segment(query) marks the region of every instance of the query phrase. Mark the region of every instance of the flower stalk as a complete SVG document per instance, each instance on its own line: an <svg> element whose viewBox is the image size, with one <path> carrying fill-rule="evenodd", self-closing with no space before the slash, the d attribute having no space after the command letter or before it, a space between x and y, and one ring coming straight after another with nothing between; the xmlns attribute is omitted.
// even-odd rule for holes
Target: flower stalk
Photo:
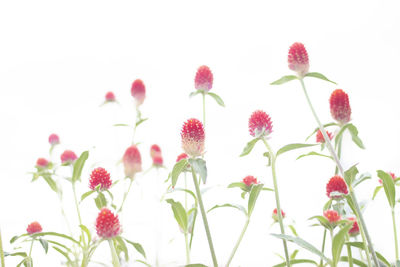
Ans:
<svg viewBox="0 0 400 267"><path fill-rule="evenodd" d="M393 225L394 237L395 246L395 250L396 262L399 261L399 254L398 245L397 230L396 226L395 215L394 208L392 208L391 212Z"/></svg>
<svg viewBox="0 0 400 267"><path fill-rule="evenodd" d="M108 241L110 248L112 257L112 261L113 267L120 267L119 259L117 254L116 251L113 240L112 239L108 239Z"/></svg>
<svg viewBox="0 0 400 267"><path fill-rule="evenodd" d="M230 264L240 244L247 229L250 221L250 217L248 217L243 228L241 233L231 253L227 263L226 262L226 267L228 267Z"/></svg>
<svg viewBox="0 0 400 267"><path fill-rule="evenodd" d="M0 259L1 267L5 267L4 252L2 243L1 228L0 231Z"/></svg>

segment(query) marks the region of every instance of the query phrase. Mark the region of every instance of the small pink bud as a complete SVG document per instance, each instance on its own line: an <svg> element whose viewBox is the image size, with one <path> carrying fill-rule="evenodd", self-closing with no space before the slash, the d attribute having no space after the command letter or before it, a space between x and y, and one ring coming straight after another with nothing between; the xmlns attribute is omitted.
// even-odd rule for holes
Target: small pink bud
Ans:
<svg viewBox="0 0 400 267"><path fill-rule="evenodd" d="M116 100L115 96L113 92L110 91L106 93L105 97L105 101L108 102L114 102Z"/></svg>
<svg viewBox="0 0 400 267"><path fill-rule="evenodd" d="M96 220L96 231L98 236L102 238L108 239L120 235L122 231L118 217L118 215L114 215L110 210L106 208L102 208L98 215L97 219Z"/></svg>
<svg viewBox="0 0 400 267"><path fill-rule="evenodd" d="M60 159L61 157L61 163L65 165L68 165L74 163L77 158L76 154L72 151L70 150L66 150L61 154Z"/></svg>
<svg viewBox="0 0 400 267"><path fill-rule="evenodd" d="M146 90L145 91L145 86L142 80L138 79L137 79L132 83L131 92L131 93L134 98L136 102L136 105L139 106L144 102Z"/></svg>
<svg viewBox="0 0 400 267"><path fill-rule="evenodd" d="M256 178L253 176L245 176L247 177L243 178L243 183L247 186L249 187L254 184L255 184L259 183L257 182L257 178Z"/></svg>
<svg viewBox="0 0 400 267"><path fill-rule="evenodd" d="M316 135L316 142L319 143L325 143L325 140L321 131L319 129ZM331 133L327 131L326 132L330 140L332 140L333 137Z"/></svg>
<svg viewBox="0 0 400 267"><path fill-rule="evenodd" d="M176 160L176 162L178 162L183 159L187 159L188 157L189 156L185 153L181 153L180 156L179 154Z"/></svg>
<svg viewBox="0 0 400 267"><path fill-rule="evenodd" d="M156 156L160 156L160 158L162 154L161 153L161 148L156 144L155 144L151 146L150 150L150 154L153 159Z"/></svg>
<svg viewBox="0 0 400 267"><path fill-rule="evenodd" d="M327 210L323 212L324 217L328 219L328 220L331 224L335 224L341 220L341 216L339 214L336 210Z"/></svg>
<svg viewBox="0 0 400 267"><path fill-rule="evenodd" d="M333 91L331 95L329 100L330 104L330 109L332 117L341 124L345 124L351 120L351 107L350 107L348 95L342 90L340 89L336 89L338 90Z"/></svg>
<svg viewBox="0 0 400 267"><path fill-rule="evenodd" d="M326 186L327 196L332 199L342 199L343 197L343 195L347 195L348 193L347 185L346 184L344 180L341 176L336 175L331 178Z"/></svg>
<svg viewBox="0 0 400 267"><path fill-rule="evenodd" d="M48 140L50 144L51 145L53 146L59 144L60 142L59 136L56 134L51 134L48 139Z"/></svg>
<svg viewBox="0 0 400 267"><path fill-rule="evenodd" d="M259 135L260 133L263 137L269 135L272 131L272 123L270 117L264 111L258 110L253 112L249 120L249 129L250 135L254 137Z"/></svg>
<svg viewBox="0 0 400 267"><path fill-rule="evenodd" d="M157 167L161 167L163 164L163 159L161 155L157 155L152 158L153 160L153 165Z"/></svg>
<svg viewBox="0 0 400 267"><path fill-rule="evenodd" d="M142 164L141 157L140 153L138 149L134 144L126 149L123 159L124 169L126 177L133 178L136 173L142 171Z"/></svg>
<svg viewBox="0 0 400 267"><path fill-rule="evenodd" d="M300 77L304 77L308 72L309 68L309 61L307 52L303 44L301 43L296 42L290 47L288 55L288 63L289 69L290 69L296 72Z"/></svg>
<svg viewBox="0 0 400 267"><path fill-rule="evenodd" d="M205 144L205 134L203 124L197 119L192 118L188 120L184 123L181 131L182 145L183 150L190 156L195 157L202 155L204 150Z"/></svg>
<svg viewBox="0 0 400 267"><path fill-rule="evenodd" d="M89 188L93 190L99 185L100 185L100 190L106 190L110 188L112 183L110 176L110 175L104 168L100 167L98 167L93 170L90 176L89 187Z"/></svg>
<svg viewBox="0 0 400 267"><path fill-rule="evenodd" d="M39 158L38 160L37 158L36 167L41 168L47 168L49 164L49 161L47 159L43 158Z"/></svg>
<svg viewBox="0 0 400 267"><path fill-rule="evenodd" d="M353 226L349 231L349 235L353 237L358 235L360 233L360 229L359 228L358 223L355 217L351 217L347 218L349 221L353 222Z"/></svg>
<svg viewBox="0 0 400 267"><path fill-rule="evenodd" d="M42 232L42 228L40 224L36 221L28 225L27 229L26 230L29 235L32 235L33 234Z"/></svg>
<svg viewBox="0 0 400 267"><path fill-rule="evenodd" d="M198 90L208 91L212 88L213 82L213 75L211 71L208 66L203 65L198 68L195 78L195 88Z"/></svg>
<svg viewBox="0 0 400 267"><path fill-rule="evenodd" d="M276 208L273 210L272 217L275 222L279 221L278 212L277 213L277 208ZM283 210L281 209L282 220L284 217L285 219L285 214Z"/></svg>

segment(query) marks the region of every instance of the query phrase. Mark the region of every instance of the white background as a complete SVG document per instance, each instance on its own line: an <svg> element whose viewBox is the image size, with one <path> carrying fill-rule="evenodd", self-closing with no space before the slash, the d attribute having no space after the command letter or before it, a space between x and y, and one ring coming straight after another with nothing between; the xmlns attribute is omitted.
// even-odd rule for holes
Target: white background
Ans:
<svg viewBox="0 0 400 267"><path fill-rule="evenodd" d="M139 127L137 134L145 170L150 166L149 148L154 142L161 146L167 170L151 171L146 175L137 178L121 219L125 237L143 244L151 264L155 262L155 244L159 242L161 266L176 266L185 262L184 241L168 205L163 203L163 237L155 237L156 221L160 221L156 197L160 197L164 181L181 151L179 134L182 123L190 117L202 118L201 96L189 99L188 94L194 90L194 75L200 65L207 64L214 73L213 91L224 99L227 108L219 107L212 98L207 98L206 145L206 159L209 172L207 186L217 186L204 195L206 207L229 202L247 204L240 198L238 189L224 189L229 183L239 181L246 175L253 175L272 188L270 169L265 168L264 147L259 143L249 157L237 157L251 137L248 133L248 118L255 109L263 109L273 118L274 130L269 141L275 150L288 143L301 142L316 126L297 81L280 86L270 86L270 82L291 73L287 67L287 52L290 45L297 41L305 43L310 59L310 71L317 71L338 82L337 86L316 79L306 78L309 93L323 123L331 122L328 100L333 89L342 88L349 94L353 121L358 128L367 150L359 149L345 136L343 164L347 167L359 162L359 172L370 172L374 177L356 190L360 200L369 200L377 183L376 170L381 169L400 174L399 109L398 105L400 49L398 3L393 1L57 1L1 1L0 6L0 167L0 223L6 252L13 248L8 241L12 236L24 233L29 222L38 220L46 231L67 231L59 210L57 197L42 180L31 184L27 172L32 171L38 157L48 157L48 134L59 133L62 143L55 151L54 161L58 162L60 153L65 149L73 149L77 154L90 149L90 156L78 190L80 194L87 191L88 176L93 167L102 166L110 170L113 180L122 178L122 166L116 164L131 141L132 129L111 127L115 123L130 123L135 115L129 87L134 79L141 78L146 85L147 95L141 111L149 120ZM296 161L300 150L281 157L278 163L278 174L282 205L289 222L295 219L298 232L304 238L320 248L323 229L310 227L309 217L321 214L323 205L327 200L325 193L326 182L333 175L334 165L325 158L306 158ZM272 193L263 193L260 197L248 230L231 266L270 266L281 261L274 253L282 253L281 242L268 234L280 231L270 217L275 202ZM375 201L369 203L364 215L375 247L389 259L395 260L390 210L382 192ZM224 265L245 221L239 212L228 208L208 214L219 263ZM192 261L212 264L202 224L199 219L192 252ZM37 243L33 250L37 266L59 266L60 262L53 249L46 257ZM82 204L83 222L94 231L94 222L98 212L91 199ZM65 182L66 206L72 223L77 223L69 186ZM121 105L99 106L108 90L113 91ZM110 258L107 245L103 244L93 258L107 262ZM122 183L113 189L119 204L124 188ZM292 244L288 247L292 251L297 247ZM299 257L310 256L302 252ZM15 263L7 259L8 266Z"/></svg>

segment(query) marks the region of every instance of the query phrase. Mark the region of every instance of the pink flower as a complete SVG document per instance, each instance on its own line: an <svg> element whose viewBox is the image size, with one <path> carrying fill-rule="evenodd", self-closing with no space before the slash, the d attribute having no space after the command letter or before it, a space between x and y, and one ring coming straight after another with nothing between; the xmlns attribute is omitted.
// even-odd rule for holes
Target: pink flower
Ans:
<svg viewBox="0 0 400 267"><path fill-rule="evenodd" d="M272 217L275 222L279 221L278 212L277 213L277 208L276 208L273 210ZM282 220L284 217L285 219L285 214L283 210L281 209Z"/></svg>
<svg viewBox="0 0 400 267"><path fill-rule="evenodd" d="M260 135L258 134L262 134L262 136L266 136L270 134L272 131L272 123L270 117L265 112L260 110L255 110L252 114L249 120L249 129L250 135L254 137Z"/></svg>
<svg viewBox="0 0 400 267"><path fill-rule="evenodd" d="M161 167L163 164L163 159L161 155L160 156L156 156L152 158L153 160L153 165L157 167Z"/></svg>
<svg viewBox="0 0 400 267"><path fill-rule="evenodd" d="M27 233L31 235L33 234L42 232L42 228L40 224L36 221L28 225L27 230L26 228Z"/></svg>
<svg viewBox="0 0 400 267"><path fill-rule="evenodd" d="M326 186L327 196L332 199L339 199L343 198L343 195L347 195L348 193L347 186L344 180L341 176L336 175L331 178Z"/></svg>
<svg viewBox="0 0 400 267"><path fill-rule="evenodd" d="M53 134L50 135L48 139L48 140L50 144L51 145L53 146L59 144L60 142L59 136L58 135L53 133Z"/></svg>
<svg viewBox="0 0 400 267"><path fill-rule="evenodd" d="M113 92L110 91L106 93L105 97L105 101L108 102L114 102L116 100L115 96Z"/></svg>
<svg viewBox="0 0 400 267"><path fill-rule="evenodd" d="M392 178L394 182L396 179L396 175L395 174L391 172L387 172ZM379 183L382 184L382 180L380 179L379 178Z"/></svg>
<svg viewBox="0 0 400 267"><path fill-rule="evenodd" d="M188 157L189 156L185 153L181 153L180 156L179 154L176 160L176 162L178 162L183 159L187 159Z"/></svg>
<svg viewBox="0 0 400 267"><path fill-rule="evenodd" d="M49 161L47 159L43 158L39 158L36 163L36 167L41 168L47 168L49 164Z"/></svg>
<svg viewBox="0 0 400 267"><path fill-rule="evenodd" d="M96 228L97 234L99 237L107 239L112 238L119 235L122 231L119 220L117 215L114 215L110 210L106 208L102 208L98 215L97 219L96 220Z"/></svg>
<svg viewBox="0 0 400 267"><path fill-rule="evenodd" d="M348 95L342 90L341 89L337 89L332 93L329 100L330 104L330 109L332 117L341 124L345 124L351 120L350 115L351 117L351 107L350 107Z"/></svg>
<svg viewBox="0 0 400 267"><path fill-rule="evenodd" d="M354 237L358 235L360 231L359 228L358 223L355 217L350 217L346 219L350 220L349 221L353 222L353 226L349 231L349 235Z"/></svg>
<svg viewBox="0 0 400 267"><path fill-rule="evenodd" d="M335 224L341 220L341 216L339 214L336 210L327 210L323 212L324 217L328 219L328 220L331 224Z"/></svg>
<svg viewBox="0 0 400 267"><path fill-rule="evenodd" d="M65 165L68 165L74 163L77 158L76 154L73 151L69 150L65 150L61 155L61 163Z"/></svg>
<svg viewBox="0 0 400 267"><path fill-rule="evenodd" d="M213 75L211 71L208 66L203 65L198 68L195 78L195 88L198 90L208 91L212 88L213 82Z"/></svg>
<svg viewBox="0 0 400 267"><path fill-rule="evenodd" d="M205 134L203 124L197 119L193 118L188 120L184 123L181 131L182 145L183 150L190 156L195 157L202 155L204 150L205 144Z"/></svg>
<svg viewBox="0 0 400 267"><path fill-rule="evenodd" d="M142 164L141 157L140 153L138 149L134 144L126 149L123 159L124 169L126 177L133 178L136 173L142 171Z"/></svg>
<svg viewBox="0 0 400 267"><path fill-rule="evenodd" d="M256 178L253 176L245 176L247 177L243 178L243 183L247 186L249 187L254 184L255 184L259 183L257 182L257 178Z"/></svg>
<svg viewBox="0 0 400 267"><path fill-rule="evenodd" d="M296 72L300 77L304 77L308 72L309 68L309 61L307 52L303 44L301 43L296 42L290 47L288 55L288 63L289 69L290 69Z"/></svg>
<svg viewBox="0 0 400 267"><path fill-rule="evenodd" d="M111 178L110 180L110 175L104 168L100 167L98 167L93 170L90 176L89 186L93 191L98 185L102 185L100 186L100 190L105 190L109 189L112 183Z"/></svg>
<svg viewBox="0 0 400 267"><path fill-rule="evenodd" d="M131 93L134 98L136 102L137 107L138 106L142 104L143 104L145 97L146 89L145 91L145 86L142 80L138 79L137 79L132 83L131 92Z"/></svg>
<svg viewBox="0 0 400 267"><path fill-rule="evenodd" d="M150 149L150 154L153 159L156 156L160 156L160 158L162 154L161 153L161 149L157 144L153 144Z"/></svg>
<svg viewBox="0 0 400 267"><path fill-rule="evenodd" d="M316 135L316 142L319 143L325 143L325 140L321 131L319 129ZM332 140L333 137L331 133L327 131L326 132L330 140Z"/></svg>

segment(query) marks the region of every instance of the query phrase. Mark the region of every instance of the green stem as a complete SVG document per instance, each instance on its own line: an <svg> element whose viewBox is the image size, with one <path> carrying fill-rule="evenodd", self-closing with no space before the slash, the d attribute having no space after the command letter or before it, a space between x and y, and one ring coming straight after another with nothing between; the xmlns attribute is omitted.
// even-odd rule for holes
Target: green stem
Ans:
<svg viewBox="0 0 400 267"><path fill-rule="evenodd" d="M342 136L340 136L340 137L337 144L337 152L338 158L340 161L342 150ZM335 167L335 175L338 175L339 171L337 164Z"/></svg>
<svg viewBox="0 0 400 267"><path fill-rule="evenodd" d="M137 124L140 112L137 106L136 108L136 116L133 128L132 142L132 146L134 144L135 134L136 134Z"/></svg>
<svg viewBox="0 0 400 267"><path fill-rule="evenodd" d="M396 264L398 260L399 262L399 255L398 246L397 231L396 227L395 214L394 209L393 207L391 211L392 215L393 227L394 234L395 248L396 262Z"/></svg>
<svg viewBox="0 0 400 267"><path fill-rule="evenodd" d="M313 107L307 92L303 79L301 78L300 80L304 94L305 94L306 99L315 119L316 120L323 135L328 149L331 155L334 159L341 175L344 177L344 170L342 165L334 149L333 148L330 140ZM368 245L372 255L372 257L376 266L379 266L379 264L374 248L373 248L371 239L369 234L362 214L357 200L353 189L351 185L348 185L350 197L352 198L356 211L356 215L360 222L360 226L364 231ZM367 255L367 259L371 256Z"/></svg>
<svg viewBox="0 0 400 267"><path fill-rule="evenodd" d="M281 211L279 195L278 187L276 175L276 157L272 149L267 142L265 138L261 138L269 152L271 159L272 175L274 187L275 197L279 224L280 226L281 234L285 234L282 215ZM287 266L290 267L289 253L288 252L287 244L286 240L282 240L283 242L284 251L285 255L286 263Z"/></svg>
<svg viewBox="0 0 400 267"><path fill-rule="evenodd" d="M128 194L129 194L133 181L133 178L130 178L130 181L129 186L127 190L124 194L122 203L121 204L120 208L119 208L117 213L120 213L121 212L125 202Z"/></svg>
<svg viewBox="0 0 400 267"><path fill-rule="evenodd" d="M346 246L347 246L347 250L348 258L349 267L353 267L353 261L351 247L348 243ZM346 241L349 241L349 239L350 238L346 237Z"/></svg>
<svg viewBox="0 0 400 267"><path fill-rule="evenodd" d="M193 175L193 180L195 187L199 205L202 216L203 222L205 229L210 250L214 266L215 267L219 266L218 265L212 240L206 215L199 186L195 172L192 166L191 165L192 177Z"/></svg>
<svg viewBox="0 0 400 267"><path fill-rule="evenodd" d="M240 235L239 238L236 243L231 253L228 261L226 265L226 267L228 267L232 260L240 244L247 229L250 221L250 218L248 217Z"/></svg>
<svg viewBox="0 0 400 267"><path fill-rule="evenodd" d="M120 267L119 259L117 254L116 251L113 240L112 239L108 239L108 240L110 247L112 257L112 261L113 267Z"/></svg>
<svg viewBox="0 0 400 267"><path fill-rule="evenodd" d="M0 255L1 267L5 267L5 266L4 252L2 243L1 228L0 230Z"/></svg>
<svg viewBox="0 0 400 267"><path fill-rule="evenodd" d="M325 228L324 230L323 239L321 251L323 255L325 249L326 237L327 230ZM323 267L323 260L321 257L320 263L320 267Z"/></svg>
<svg viewBox="0 0 400 267"><path fill-rule="evenodd" d="M33 244L35 239L33 237L32 239L29 252L28 257L27 266L29 267L33 267L33 261L31 256L32 252Z"/></svg>
<svg viewBox="0 0 400 267"><path fill-rule="evenodd" d="M365 250L364 249L365 254L368 264L369 267L372 267L373 266L369 255L370 254L369 249L369 248L366 244L366 239L365 234L363 230L364 229L360 227L360 231L363 243ZM377 266L379 266L378 264Z"/></svg>
<svg viewBox="0 0 400 267"><path fill-rule="evenodd" d="M188 238L188 234L189 233L185 232L185 239L186 255L186 265L189 265L190 263L190 251Z"/></svg>
<svg viewBox="0 0 400 267"><path fill-rule="evenodd" d="M74 198L75 205L77 212L80 226L81 224L82 226L82 221L79 207L77 199L76 192L75 183L72 183L72 186Z"/></svg>
<svg viewBox="0 0 400 267"><path fill-rule="evenodd" d="M203 102L202 100L203 106L203 126L205 130L206 117L205 104L205 94L206 94L203 90L202 94L202 98Z"/></svg>

